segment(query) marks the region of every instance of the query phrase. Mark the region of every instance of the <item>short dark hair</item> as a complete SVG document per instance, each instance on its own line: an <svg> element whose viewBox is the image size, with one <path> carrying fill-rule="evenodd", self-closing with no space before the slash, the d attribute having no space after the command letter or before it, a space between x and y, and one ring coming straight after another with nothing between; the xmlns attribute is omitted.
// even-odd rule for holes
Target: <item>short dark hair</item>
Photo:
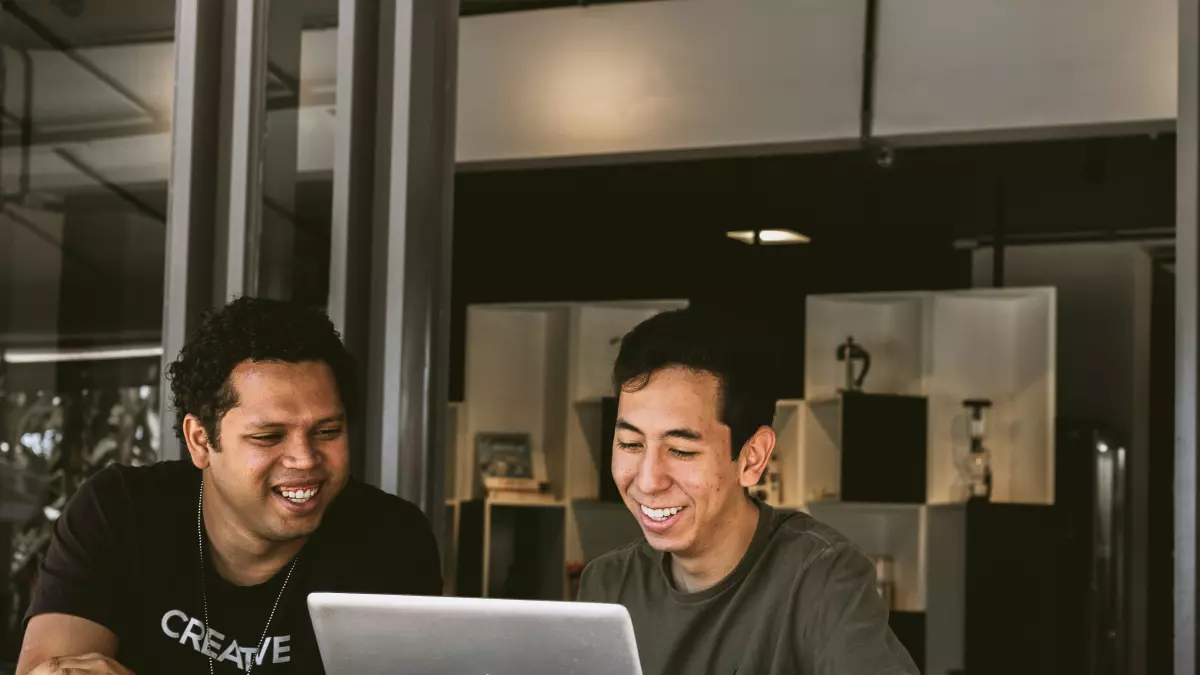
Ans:
<svg viewBox="0 0 1200 675"><path fill-rule="evenodd" d="M357 388L356 365L330 320L322 311L291 302L261 298L241 297L219 309L206 312L198 329L191 335L174 362L167 367L176 415L175 432L184 443L183 420L189 414L196 416L206 431L211 444L217 449L219 441L219 421L238 401L228 379L235 368L244 361L297 363L309 361L326 363L332 370L343 406L348 416L352 414Z"/></svg>
<svg viewBox="0 0 1200 675"><path fill-rule="evenodd" d="M622 339L613 372L613 384L618 397L622 391L637 391L648 385L652 376L660 370L675 367L712 374L718 381L718 412L721 421L730 428L732 457L736 460L745 444L760 427L772 425L777 401L776 366L771 342L750 324L711 310L688 308L660 313L638 325Z"/></svg>

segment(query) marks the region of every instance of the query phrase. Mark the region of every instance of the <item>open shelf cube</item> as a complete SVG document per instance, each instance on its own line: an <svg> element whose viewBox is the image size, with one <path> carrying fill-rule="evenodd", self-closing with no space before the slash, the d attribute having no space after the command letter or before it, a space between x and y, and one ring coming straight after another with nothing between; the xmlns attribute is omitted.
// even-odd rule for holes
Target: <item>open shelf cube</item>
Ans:
<svg viewBox="0 0 1200 675"><path fill-rule="evenodd" d="M884 294L810 296L807 301L805 361L805 400L832 398L848 387L845 363L837 361L837 349L851 337L869 352L871 359L870 370L865 379L863 390L870 393L903 394L916 395L922 392L926 358L924 337L929 295L924 293L890 293Z"/></svg>
<svg viewBox="0 0 1200 675"><path fill-rule="evenodd" d="M988 399L993 405L983 414L987 428L983 443L990 452L993 475L992 501L1003 503L1051 504L1054 500L1055 340L1055 290L1048 287L957 291L813 296L807 299L806 370L806 400L810 408L803 455L824 456L839 452L844 431L831 419L828 405L847 386L844 363L836 361L837 346L851 337L871 354L871 366L862 390L867 393L922 396L928 398L928 442L926 468L926 501L931 504L963 502L967 495L961 469L969 450L969 412L962 403L967 399Z"/></svg>
<svg viewBox="0 0 1200 675"><path fill-rule="evenodd" d="M462 502L459 528L461 559L456 568L456 590L461 596L537 600L560 600L565 593L566 579L563 545L565 510L562 505L504 504L478 500Z"/></svg>
<svg viewBox="0 0 1200 675"><path fill-rule="evenodd" d="M565 364L569 323L569 309L555 306L518 305L470 307L468 311L465 396L467 407L467 441L470 488L461 498L482 497L482 488L474 455L475 439L480 432L529 433L533 453L544 456L547 481L553 494L561 498L565 480L564 448L567 413Z"/></svg>
<svg viewBox="0 0 1200 675"><path fill-rule="evenodd" d="M837 428L830 430L818 416L821 412L801 400L785 400L778 402L773 426L776 434L776 455L781 463L782 504L798 510L811 501L836 498L840 479L839 453L833 440Z"/></svg>
<svg viewBox="0 0 1200 675"><path fill-rule="evenodd" d="M813 502L808 505L808 512L816 519L835 528L868 556L888 556L892 561L894 586L892 610L922 613L927 610L925 568L926 552L923 548L924 532L927 527L928 512L923 505L864 504L848 502Z"/></svg>
<svg viewBox="0 0 1200 675"><path fill-rule="evenodd" d="M955 466L965 459L970 446L968 435L970 413L963 406L963 399L988 399L994 405L984 413L987 428L984 442L991 455L993 474L992 501L1049 504L1054 502L1055 334L1053 292L1018 289L1010 290L981 290L936 295L932 306L931 363L928 388L931 401L929 482L931 503L959 502L966 496Z"/></svg>

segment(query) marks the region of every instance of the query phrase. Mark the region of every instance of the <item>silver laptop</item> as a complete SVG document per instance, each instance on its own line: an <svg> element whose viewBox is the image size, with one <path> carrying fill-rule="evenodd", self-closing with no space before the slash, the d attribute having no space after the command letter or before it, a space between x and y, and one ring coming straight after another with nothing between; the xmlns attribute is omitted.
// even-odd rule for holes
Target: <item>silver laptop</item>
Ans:
<svg viewBox="0 0 1200 675"><path fill-rule="evenodd" d="M642 675L631 619L623 606L605 604L408 596L313 593L307 600L325 671L329 675L560 675Z"/></svg>

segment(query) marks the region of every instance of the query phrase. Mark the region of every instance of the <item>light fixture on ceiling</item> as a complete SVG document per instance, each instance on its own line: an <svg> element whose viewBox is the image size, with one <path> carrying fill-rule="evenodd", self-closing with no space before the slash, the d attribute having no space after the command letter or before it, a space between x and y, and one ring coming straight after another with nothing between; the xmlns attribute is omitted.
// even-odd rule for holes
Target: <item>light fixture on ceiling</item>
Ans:
<svg viewBox="0 0 1200 675"><path fill-rule="evenodd" d="M749 245L759 244L764 245L780 245L808 243L812 240L807 236L792 230L782 229L763 229L756 230L730 231L726 233L727 237Z"/></svg>
<svg viewBox="0 0 1200 675"><path fill-rule="evenodd" d="M22 364L112 360L160 357L163 353L162 345L135 345L126 347L105 347L71 350L36 350L14 349L3 351L0 360L10 364Z"/></svg>

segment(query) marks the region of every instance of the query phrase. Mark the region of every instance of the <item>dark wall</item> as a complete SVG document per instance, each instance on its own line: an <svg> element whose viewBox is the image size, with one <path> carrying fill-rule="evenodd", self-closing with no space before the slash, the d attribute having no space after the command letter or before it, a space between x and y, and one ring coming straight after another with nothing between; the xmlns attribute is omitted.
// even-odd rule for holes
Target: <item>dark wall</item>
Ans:
<svg viewBox="0 0 1200 675"><path fill-rule="evenodd" d="M804 297L811 293L950 288L971 285L969 255L953 245L957 239L989 236L1000 226L1010 237L1112 232L1173 226L1174 140L1167 136L900 150L892 168L881 168L871 155L859 152L573 168L460 173L457 178L453 286L452 399L462 398L465 306L481 302L639 298L686 298L697 304L719 305L767 321L784 348L789 397L803 394ZM724 237L727 229L790 228L813 238L808 245L752 248Z"/></svg>

